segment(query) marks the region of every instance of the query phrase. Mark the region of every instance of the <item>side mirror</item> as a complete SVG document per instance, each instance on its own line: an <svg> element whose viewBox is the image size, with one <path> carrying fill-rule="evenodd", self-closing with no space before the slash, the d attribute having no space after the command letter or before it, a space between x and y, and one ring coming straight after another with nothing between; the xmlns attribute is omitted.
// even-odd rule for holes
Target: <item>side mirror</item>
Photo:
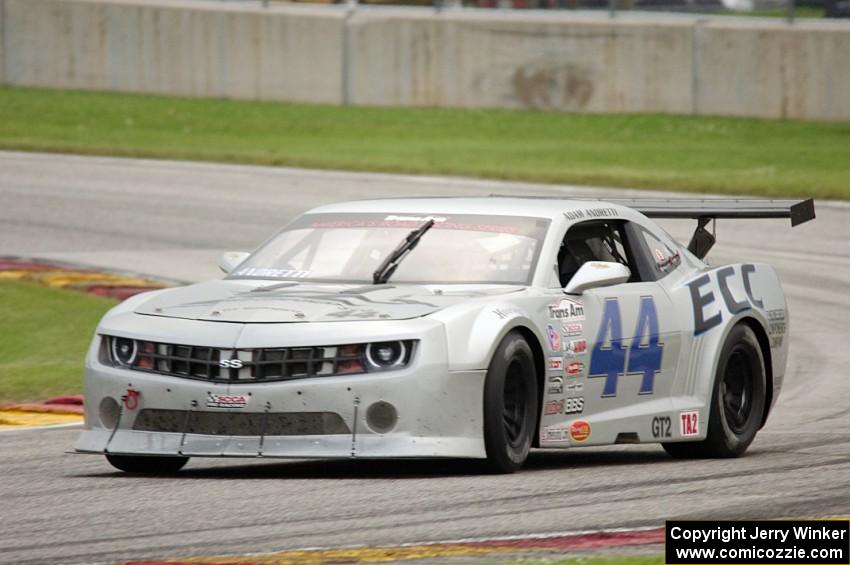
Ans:
<svg viewBox="0 0 850 565"><path fill-rule="evenodd" d="M628 281L631 275L630 270L626 266L616 262L612 262L591 261L583 264L564 288L564 292L568 294L581 294L587 290L594 288L616 285Z"/></svg>
<svg viewBox="0 0 850 565"><path fill-rule="evenodd" d="M218 263L219 268L226 274L230 273L251 254L244 252L225 252L220 256Z"/></svg>

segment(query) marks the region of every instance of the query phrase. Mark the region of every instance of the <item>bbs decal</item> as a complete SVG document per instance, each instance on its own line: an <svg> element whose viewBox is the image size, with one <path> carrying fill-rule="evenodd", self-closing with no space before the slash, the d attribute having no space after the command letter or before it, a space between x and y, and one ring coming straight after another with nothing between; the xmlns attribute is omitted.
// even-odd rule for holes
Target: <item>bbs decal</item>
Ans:
<svg viewBox="0 0 850 565"><path fill-rule="evenodd" d="M654 377L660 372L663 356L663 345L659 339L659 323L654 299L649 295L640 298L640 308L633 340L629 348L624 344L622 320L619 302L617 298L606 298L602 320L592 353L588 378L606 378L601 397L616 397L619 375L641 375L640 395L654 394Z"/></svg>
<svg viewBox="0 0 850 565"><path fill-rule="evenodd" d="M584 401L583 397L575 397L571 398L567 398L565 402L564 409L564 414L577 414L583 412L584 405Z"/></svg>

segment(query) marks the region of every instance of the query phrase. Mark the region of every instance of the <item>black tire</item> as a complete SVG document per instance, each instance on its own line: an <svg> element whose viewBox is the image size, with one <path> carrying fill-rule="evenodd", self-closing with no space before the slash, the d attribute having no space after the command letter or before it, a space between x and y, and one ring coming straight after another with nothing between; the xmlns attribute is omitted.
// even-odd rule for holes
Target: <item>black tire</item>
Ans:
<svg viewBox="0 0 850 565"><path fill-rule="evenodd" d="M486 469L493 473L513 473L523 465L529 453L536 428L538 406L536 373L532 349L519 332L511 332L503 340L497 349L488 369L484 389L484 437L487 456Z"/></svg>
<svg viewBox="0 0 850 565"><path fill-rule="evenodd" d="M752 442L761 426L766 402L766 374L764 358L756 335L748 325L741 323L732 329L721 351L715 377L706 440L699 442L664 443L663 448L672 456L678 458L731 458L741 456Z"/></svg>
<svg viewBox="0 0 850 565"><path fill-rule="evenodd" d="M111 465L117 469L130 473L137 474L159 475L175 473L185 466L190 459L186 457L139 456L106 454L106 458Z"/></svg>

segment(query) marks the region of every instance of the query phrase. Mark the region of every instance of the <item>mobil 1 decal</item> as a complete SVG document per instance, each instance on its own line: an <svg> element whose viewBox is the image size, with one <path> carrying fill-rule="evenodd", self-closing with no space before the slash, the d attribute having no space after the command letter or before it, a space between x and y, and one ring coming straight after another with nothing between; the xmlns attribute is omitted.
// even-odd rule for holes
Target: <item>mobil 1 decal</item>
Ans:
<svg viewBox="0 0 850 565"><path fill-rule="evenodd" d="M702 275L687 283L692 301L694 321L694 335L697 336L710 330L722 323L724 316L723 308L715 304L718 291L725 308L729 314L733 316L754 306L760 309L764 307L763 301L754 296L751 280L751 275L757 270L753 264L744 264L739 266L727 266ZM738 278L743 285L745 296L738 298L734 297L730 288L730 282Z"/></svg>
<svg viewBox="0 0 850 565"><path fill-rule="evenodd" d="M639 395L653 395L655 376L660 372L663 355L663 345L659 339L659 324L655 301L651 296L640 297L639 313L631 344L627 346L623 337L623 327L619 300L615 298L606 298L601 325L591 355L588 378L606 378L601 397L617 397L618 378L622 375L641 377Z"/></svg>

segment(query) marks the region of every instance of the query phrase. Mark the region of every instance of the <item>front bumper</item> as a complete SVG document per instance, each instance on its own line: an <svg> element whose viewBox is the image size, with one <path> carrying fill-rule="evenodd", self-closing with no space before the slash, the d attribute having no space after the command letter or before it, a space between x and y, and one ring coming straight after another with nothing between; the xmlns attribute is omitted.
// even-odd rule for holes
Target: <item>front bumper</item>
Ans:
<svg viewBox="0 0 850 565"><path fill-rule="evenodd" d="M486 370L448 371L444 332L438 324L417 324L419 344L413 362L402 370L346 376L320 377L269 383L226 384L126 370L99 364L96 353L99 337L93 343L86 369L85 392L86 426L75 447L77 452L160 456L306 458L424 458L429 457L486 458L483 440L483 388ZM334 424L316 433L298 433L298 429L281 431L281 426L264 426L271 417L287 422L319 413L330 416ZM207 408L207 400L210 394L247 396L247 406L237 409ZM392 404L398 417L383 428L368 416L370 407L379 402ZM117 425L106 425L98 408L105 397L116 399L122 406ZM166 431L150 431L150 418L139 417L143 412L179 414L179 424L173 418ZM318 333L327 336L354 331L348 323L333 323ZM203 420L216 422L214 433L192 433ZM121 400L132 389L134 400L126 404ZM202 322L180 321L182 325L210 324ZM362 341L363 325L358 323Z"/></svg>

